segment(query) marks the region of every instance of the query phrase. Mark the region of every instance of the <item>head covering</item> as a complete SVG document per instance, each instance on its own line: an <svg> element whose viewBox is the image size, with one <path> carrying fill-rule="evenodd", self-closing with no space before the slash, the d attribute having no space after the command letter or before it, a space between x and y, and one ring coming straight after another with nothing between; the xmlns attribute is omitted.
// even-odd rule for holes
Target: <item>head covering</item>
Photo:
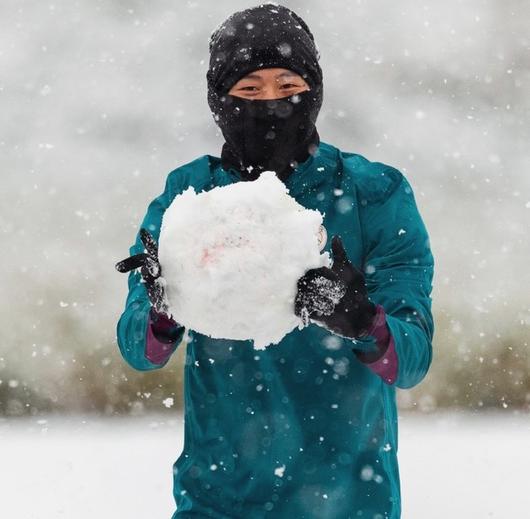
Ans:
<svg viewBox="0 0 530 519"><path fill-rule="evenodd" d="M286 7L273 3L265 3L233 14L214 30L209 40L210 60L207 73L208 101L211 111L225 138L221 157L224 168L232 167L241 172L243 179L250 180L257 178L262 171L269 169L276 171L280 178L285 179L300 162L305 160L316 151L320 140L315 125L322 102L322 71L318 63L320 55L308 26L299 16ZM247 99L227 94L232 86L248 73L265 68L285 68L295 72L305 79L311 90L292 96L275 100Z"/></svg>
<svg viewBox="0 0 530 519"><path fill-rule="evenodd" d="M273 3L268 3L234 13L219 26L211 35L209 43L210 59L207 75L208 87L222 94L227 93L236 82L251 71L263 68L277 67L290 69L301 75L312 88L322 83L322 71L318 62L320 55L315 43L314 38L306 23L293 11L283 6Z"/></svg>

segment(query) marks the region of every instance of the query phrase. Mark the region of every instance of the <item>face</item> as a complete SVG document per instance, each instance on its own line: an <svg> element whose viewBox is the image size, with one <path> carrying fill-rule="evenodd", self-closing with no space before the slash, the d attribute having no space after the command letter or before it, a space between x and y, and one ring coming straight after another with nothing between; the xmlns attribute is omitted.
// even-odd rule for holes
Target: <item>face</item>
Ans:
<svg viewBox="0 0 530 519"><path fill-rule="evenodd" d="M268 68L253 71L242 78L231 88L228 94L239 97L249 99L276 99L291 96L310 89L306 81L297 73L288 69L282 68Z"/></svg>

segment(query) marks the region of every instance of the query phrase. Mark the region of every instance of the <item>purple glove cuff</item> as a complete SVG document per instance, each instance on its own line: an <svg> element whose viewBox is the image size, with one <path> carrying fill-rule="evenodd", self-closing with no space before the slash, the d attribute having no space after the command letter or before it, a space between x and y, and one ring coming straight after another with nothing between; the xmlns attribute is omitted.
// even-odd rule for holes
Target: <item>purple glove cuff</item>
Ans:
<svg viewBox="0 0 530 519"><path fill-rule="evenodd" d="M369 330L367 335L374 338L378 347L378 351L374 357L374 353L367 354L359 351L355 351L357 358L366 365L369 369L382 378L385 383L389 384L393 384L397 378L398 362L395 346L394 339L390 333L386 320L386 314L383 306L378 304L376 307L376 314L372 326Z"/></svg>
<svg viewBox="0 0 530 519"><path fill-rule="evenodd" d="M177 347L177 341L173 341L168 337L164 337L165 332L167 334L172 329L179 326L174 320L169 318L163 314L156 314L156 323L154 320L154 309L151 308L147 327L145 353L145 357L153 364L161 364L165 363Z"/></svg>
<svg viewBox="0 0 530 519"><path fill-rule="evenodd" d="M364 363L367 367L382 378L385 383L392 384L396 381L397 375L398 361L393 337L390 335L389 343L385 353L376 361L369 363Z"/></svg>
<svg viewBox="0 0 530 519"><path fill-rule="evenodd" d="M384 340L385 344L389 334L386 325L386 314L383 306L377 303L376 308L376 313L371 327L366 334L375 338L378 343L380 340Z"/></svg>

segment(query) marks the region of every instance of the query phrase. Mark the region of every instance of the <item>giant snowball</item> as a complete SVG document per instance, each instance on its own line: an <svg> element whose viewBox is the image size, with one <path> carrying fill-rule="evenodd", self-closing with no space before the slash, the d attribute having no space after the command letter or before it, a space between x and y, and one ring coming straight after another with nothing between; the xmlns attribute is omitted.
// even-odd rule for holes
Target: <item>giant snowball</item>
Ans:
<svg viewBox="0 0 530 519"><path fill-rule="evenodd" d="M325 231L322 225L323 217L319 211L304 208L289 195L286 187L274 172L266 171L255 181L244 181L198 193L191 187L175 198L163 216L159 241L159 258L166 285L166 294L170 310L175 320L188 328L214 338L253 340L255 349L263 349L268 345L277 343L302 322L293 312L298 280L308 269L331 265L328 252L319 253L325 244Z"/></svg>

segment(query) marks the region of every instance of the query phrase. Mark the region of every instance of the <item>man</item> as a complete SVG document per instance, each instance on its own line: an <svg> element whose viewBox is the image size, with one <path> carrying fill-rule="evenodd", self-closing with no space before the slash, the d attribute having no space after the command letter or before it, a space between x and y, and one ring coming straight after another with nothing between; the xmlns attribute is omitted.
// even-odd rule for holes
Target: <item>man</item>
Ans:
<svg viewBox="0 0 530 519"><path fill-rule="evenodd" d="M217 340L189 329L185 370L185 447L174 465L174 494L177 506L173 519L191 517L238 518L399 518L401 509L397 448L397 416L395 388L410 388L421 381L431 365L433 328L430 299L434 264L427 233L408 180L394 168L339 149L320 140L315 124L322 101L323 88L319 57L310 29L295 12L275 4L265 4L232 14L211 36L208 78L208 103L225 139L220 158L207 154L169 173L164 192L150 204L129 258L117 264L118 270L129 273L129 296L117 327L118 343L125 360L137 370L161 369L184 336L184 328L178 324L178 316L170 316L164 301L164 283L156 251L162 216L172 200L192 184L198 192L234 182L255 180L264 170L274 170L300 205L323 212L333 258L333 267L308 270L300 280L293 310L307 325L290 333L278 344L256 353L250 341ZM330 285L344 294L336 305L329 296Z"/></svg>

